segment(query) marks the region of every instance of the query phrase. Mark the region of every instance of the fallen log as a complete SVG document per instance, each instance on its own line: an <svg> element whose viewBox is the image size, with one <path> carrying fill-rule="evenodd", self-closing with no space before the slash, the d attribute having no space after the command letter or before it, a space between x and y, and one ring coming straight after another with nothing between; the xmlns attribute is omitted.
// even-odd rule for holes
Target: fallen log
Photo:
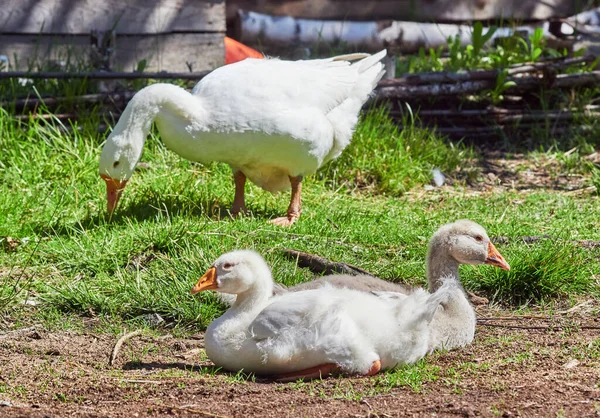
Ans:
<svg viewBox="0 0 600 418"><path fill-rule="evenodd" d="M444 71L436 72L429 72L410 74L400 77L380 81L379 87L389 87L407 85L422 85L438 83L454 83L466 81L495 80L495 81L502 70L478 70L459 72ZM594 62L598 57L589 55L582 57L553 59L535 63L529 63L514 65L506 69L507 75L512 76L526 73L552 70L556 70L579 64L588 64Z"/></svg>
<svg viewBox="0 0 600 418"><path fill-rule="evenodd" d="M434 21L439 22L492 21L502 20L508 17L521 21L527 21L566 17L578 12L586 3L582 1L564 0L523 0L519 1L509 0L468 0L458 1L436 0L365 0L361 1L317 0L228 0L226 4L226 15L228 23L233 22L239 9L249 10L279 16L287 15L309 19L348 20L364 21L369 19L388 20L406 20L428 22Z"/></svg>
<svg viewBox="0 0 600 418"><path fill-rule="evenodd" d="M388 100L392 99L401 100L421 99L426 98L446 96L473 95L496 87L496 79L473 81L469 80L455 83L438 83L419 85L411 85L383 83L376 91L376 100ZM597 85L600 81L600 70L591 72L570 74L560 74L552 77L542 76L510 77L505 81L513 81L515 85L506 89L505 94L515 95L532 92L541 87L549 89L557 88L563 89Z"/></svg>
<svg viewBox="0 0 600 418"><path fill-rule="evenodd" d="M91 94L69 97L44 97L34 98L30 97L18 99L13 101L4 101L0 102L0 107L7 108L13 106L17 109L32 108L36 108L40 106L56 106L62 104L75 104L88 103L92 104L103 103L122 103L128 101L137 93L129 90L124 92Z"/></svg>
<svg viewBox="0 0 600 418"><path fill-rule="evenodd" d="M31 113L33 114L21 115L14 115L13 118L22 121L26 121L39 119L44 120L67 120L65 119L75 120L78 116L74 113L57 114L49 113Z"/></svg>
<svg viewBox="0 0 600 418"><path fill-rule="evenodd" d="M479 118L484 120L501 124L512 122L553 121L567 121L580 120L584 118L600 118L600 106L591 106L580 110L570 110L562 109L549 111L520 109L504 109L498 108L459 110L447 110L435 109L431 110L425 109L419 110L418 115L422 120L431 118L437 120L441 119L445 120L458 119L458 122L472 121L472 118ZM393 117L400 117L405 115L405 112L393 110L388 113Z"/></svg>
<svg viewBox="0 0 600 418"><path fill-rule="evenodd" d="M290 259L297 261L299 267L305 268L309 268L310 271L316 274L333 274L338 273L343 274L356 275L360 274L374 276L371 273L358 267L349 264L338 262L334 262L320 256L290 249L282 249L284 255Z"/></svg>
<svg viewBox="0 0 600 418"><path fill-rule="evenodd" d="M498 124L486 126L442 126L435 124L430 124L424 123L423 125L443 135L459 139L460 138L490 137L507 136L514 137L520 134L529 134L538 130L545 130L548 128L543 124L502 125ZM568 125L554 126L548 129L551 135L569 135L575 132L594 132L592 125L578 125L566 124Z"/></svg>
<svg viewBox="0 0 600 418"><path fill-rule="evenodd" d="M569 17L564 20L574 25L581 26L581 25L596 26L600 26L600 8L597 8L585 11Z"/></svg>
<svg viewBox="0 0 600 418"><path fill-rule="evenodd" d="M361 48L370 51L376 51L387 47L399 52L413 53L422 47L426 49L433 48L446 47L450 37L458 39L463 47L472 43L472 25L461 24L425 23L406 21L358 21L305 19L288 16L275 16L238 9L238 18L236 26L237 36L241 42L251 45L259 45L263 48L279 48L283 51L288 50L290 45L316 45L320 44L335 45L341 43L350 48ZM525 37L532 33L539 27L543 29L545 39L556 39L549 29L549 21L542 24L497 28L488 41L493 42L497 39L508 37L518 34ZM490 28L484 28L485 33Z"/></svg>

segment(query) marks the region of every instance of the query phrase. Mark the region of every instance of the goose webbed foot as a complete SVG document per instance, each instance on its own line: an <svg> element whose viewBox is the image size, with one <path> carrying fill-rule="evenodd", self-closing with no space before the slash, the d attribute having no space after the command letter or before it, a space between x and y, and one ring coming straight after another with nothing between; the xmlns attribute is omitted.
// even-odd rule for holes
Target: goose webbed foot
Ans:
<svg viewBox="0 0 600 418"><path fill-rule="evenodd" d="M333 375L341 374L342 370L337 364L331 363L328 363L297 371L281 374L275 377L275 380L279 382L290 382L302 379L308 380L324 378ZM371 367L364 376L373 376L381 371L381 363L379 359L373 362Z"/></svg>
<svg viewBox="0 0 600 418"><path fill-rule="evenodd" d="M290 180L292 191L290 204L287 211L287 216L276 218L268 222L278 226L282 226L287 227L293 224L297 220L299 219L301 212L301 202L302 176L296 176L294 177L290 176L289 178Z"/></svg>
<svg viewBox="0 0 600 418"><path fill-rule="evenodd" d="M247 208L244 205L240 206L233 204L230 210L231 215L234 219L248 214Z"/></svg>
<svg viewBox="0 0 600 418"><path fill-rule="evenodd" d="M366 376L372 376L378 373L381 369L381 364L380 360L377 360L373 362L371 367L367 373Z"/></svg>
<svg viewBox="0 0 600 418"><path fill-rule="evenodd" d="M275 376L275 380L279 382L290 382L302 379L308 380L315 379L323 378L331 375L335 373L339 373L341 371L338 365L331 363L324 364L305 369L287 373L282 374Z"/></svg>
<svg viewBox="0 0 600 418"><path fill-rule="evenodd" d="M287 216L280 217L267 221L270 223L279 226L288 227L292 225L299 218L299 214L294 215L294 214L290 215L289 213Z"/></svg>

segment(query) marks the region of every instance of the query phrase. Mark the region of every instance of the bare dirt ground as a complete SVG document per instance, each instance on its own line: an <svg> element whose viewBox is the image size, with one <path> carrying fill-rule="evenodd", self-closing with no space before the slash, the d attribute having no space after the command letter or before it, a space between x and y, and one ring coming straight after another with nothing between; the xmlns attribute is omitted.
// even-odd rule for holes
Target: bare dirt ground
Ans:
<svg viewBox="0 0 600 418"><path fill-rule="evenodd" d="M539 189L547 189L573 193L588 192L595 188L591 186L586 187L586 181L590 174L585 175L579 172L575 172L568 169L565 161L558 161L556 155L540 155L536 158L527 158L522 154L515 154L508 156L504 152L490 151L485 151L479 165L481 172L481 176L476 183L469 185L473 188L489 187L493 186L524 191L529 191ZM600 155L594 153L585 157L585 160L596 164L600 163Z"/></svg>
<svg viewBox="0 0 600 418"><path fill-rule="evenodd" d="M282 417L287 416L322 417L475 416L565 416L579 417L600 415L600 318L591 301L584 301L577 309L556 314L552 317L535 315L514 317L508 312L479 308L478 315L482 319L478 324L475 343L468 347L427 357L421 367L413 368L416 379L407 378L408 384L391 385L391 375L369 378L338 377L304 383L276 383L266 379L248 380L213 369L203 353L203 335L185 339L175 338L171 334L155 335L144 334L134 337L123 346L113 367L107 364L117 337L97 332L92 319L84 330L51 332L38 326L0 334L0 406L0 417L56 417L69 416L102 417L170 416L203 417Z"/></svg>

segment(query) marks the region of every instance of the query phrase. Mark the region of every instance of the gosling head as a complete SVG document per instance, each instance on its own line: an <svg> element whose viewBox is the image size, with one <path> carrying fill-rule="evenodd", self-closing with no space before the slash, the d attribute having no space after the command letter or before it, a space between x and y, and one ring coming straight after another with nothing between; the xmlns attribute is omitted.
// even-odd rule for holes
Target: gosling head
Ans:
<svg viewBox="0 0 600 418"><path fill-rule="evenodd" d="M491 241L483 227L473 221L467 220L460 220L443 226L435 233L431 241L431 246L437 246L441 244L447 254L461 264L487 264L495 266L505 270L510 270L510 266L502 256Z"/></svg>
<svg viewBox="0 0 600 418"><path fill-rule="evenodd" d="M206 290L215 290L219 292L239 295L249 291L261 288L265 293L272 294L272 290L273 284L270 269L262 257L256 252L249 250L238 250L221 255L198 281L191 291L191 295Z"/></svg>

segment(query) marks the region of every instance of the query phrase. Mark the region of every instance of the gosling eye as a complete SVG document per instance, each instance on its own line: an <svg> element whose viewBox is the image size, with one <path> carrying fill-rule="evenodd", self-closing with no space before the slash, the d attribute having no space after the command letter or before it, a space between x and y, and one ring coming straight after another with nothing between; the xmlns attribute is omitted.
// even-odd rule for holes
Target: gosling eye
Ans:
<svg viewBox="0 0 600 418"><path fill-rule="evenodd" d="M477 235L473 238L478 242L482 242L483 241L483 237L481 235Z"/></svg>
<svg viewBox="0 0 600 418"><path fill-rule="evenodd" d="M232 266L233 267L231 263L226 263L222 266L224 270L231 270Z"/></svg>
<svg viewBox="0 0 600 418"><path fill-rule="evenodd" d="M118 167L120 162L119 161L115 161L113 164L113 168L117 168Z"/></svg>

